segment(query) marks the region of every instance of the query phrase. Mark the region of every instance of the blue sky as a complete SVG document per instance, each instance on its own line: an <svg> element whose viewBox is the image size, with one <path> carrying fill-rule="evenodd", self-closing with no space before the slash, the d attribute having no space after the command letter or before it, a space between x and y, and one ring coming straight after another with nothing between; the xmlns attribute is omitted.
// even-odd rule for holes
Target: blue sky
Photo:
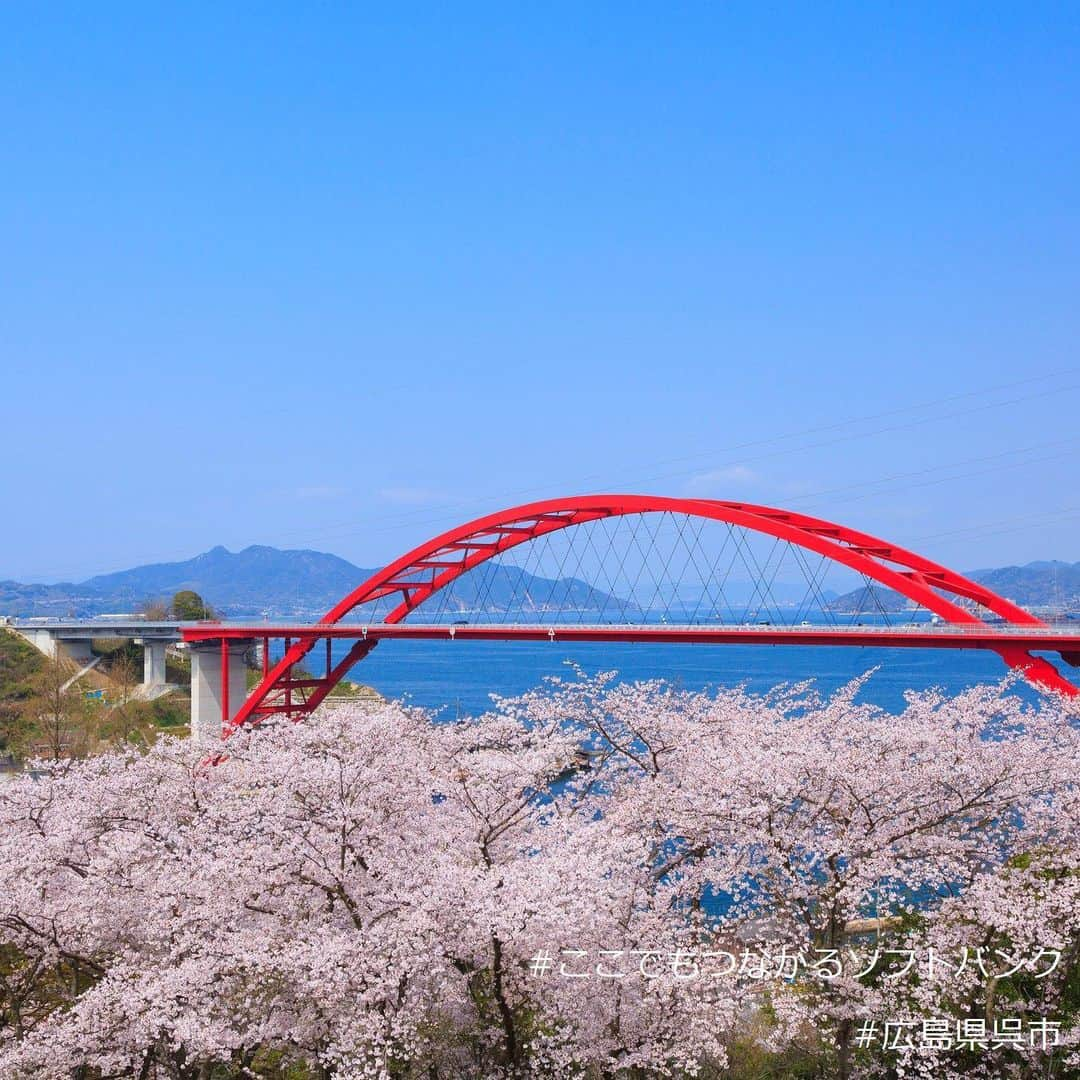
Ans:
<svg viewBox="0 0 1080 1080"><path fill-rule="evenodd" d="M1080 559L1076 411L1080 393L1080 8L1069 4L721 5L367 6L329 4L5 5L0 11L0 365L0 423L8 453L1 484L0 577L52 581L249 542L322 548L371 566L463 518L519 500L608 488L786 503L910 544L962 569L1046 557Z"/></svg>

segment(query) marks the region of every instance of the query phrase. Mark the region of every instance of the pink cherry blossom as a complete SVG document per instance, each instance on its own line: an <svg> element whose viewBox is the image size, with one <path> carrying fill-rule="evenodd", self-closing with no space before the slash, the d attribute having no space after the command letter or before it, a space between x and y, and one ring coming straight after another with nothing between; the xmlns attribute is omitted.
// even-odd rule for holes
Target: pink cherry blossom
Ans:
<svg viewBox="0 0 1080 1080"><path fill-rule="evenodd" d="M999 1007L1061 1013L1078 961L1080 810L1076 708L1057 699L1027 707L1005 687L978 688L955 697L913 693L899 716L861 702L862 679L827 700L805 685L766 694L686 692L660 682L626 684L578 673L454 725L398 704L332 706L300 725L267 725L229 740L227 760L207 768L201 748L166 737L143 755L114 753L25 776L0 788L0 1077L104 1076L183 1077L266 1075L292 1061L338 1078L688 1076L723 1067L733 1042L808 1047L834 1075L953 1075L954 1058L858 1052L851 1037L861 1017L991 1014ZM884 945L953 954L986 941L1018 950L1057 949L1065 959L1026 996L971 969L950 980L817 977L804 966L787 978L689 976L702 952L833 950L857 959ZM984 1075L1044 1060L1028 1050L987 1052ZM853 919L889 919L870 935L851 932ZM553 968L538 974L533 958L547 953Z"/></svg>

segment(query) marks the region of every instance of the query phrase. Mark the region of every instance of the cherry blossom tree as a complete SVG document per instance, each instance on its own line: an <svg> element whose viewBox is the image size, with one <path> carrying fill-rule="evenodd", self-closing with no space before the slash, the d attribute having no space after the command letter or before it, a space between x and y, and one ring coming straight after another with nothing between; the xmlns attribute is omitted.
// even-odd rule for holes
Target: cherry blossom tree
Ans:
<svg viewBox="0 0 1080 1080"><path fill-rule="evenodd" d="M577 673L517 699L496 699L486 716L450 724L397 704L332 706L299 725L265 726L230 739L225 760L208 767L202 747L165 737L144 754L119 751L23 777L0 788L0 1075L7 1077L217 1077L306 1075L328 1077L624 1077L718 1075L749 1047L803 1053L828 1075L871 1075L933 1067L942 1076L960 1059L858 1049L857 1022L892 1011L909 1016L1019 1008L1071 1020L1077 958L1077 717L1063 701L1028 707L1005 686L958 695L912 694L899 716L861 702L862 679L826 700L805 685L755 697L738 690L707 694ZM953 954L984 942L1017 950L1054 949L1063 959L1051 978L982 979L972 968L947 981L897 979L874 955L888 947ZM1016 1070L1066 1068L1067 1052L1052 1058L1029 1049L990 1056ZM830 969L830 954L850 962L840 973Z"/></svg>

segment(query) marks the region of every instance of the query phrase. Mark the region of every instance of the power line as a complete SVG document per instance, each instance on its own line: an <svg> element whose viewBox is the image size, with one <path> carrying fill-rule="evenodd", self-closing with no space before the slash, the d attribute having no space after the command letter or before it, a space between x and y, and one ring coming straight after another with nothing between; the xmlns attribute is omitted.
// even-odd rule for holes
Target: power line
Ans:
<svg viewBox="0 0 1080 1080"><path fill-rule="evenodd" d="M725 469L857 440L919 427L1049 396L1061 396L1080 389L1080 384L1066 387L1057 387L1035 393L895 425L775 451L765 454L723 462L717 469ZM352 526L343 531L335 527L315 533L304 534L306 539L342 538L362 534L378 533L397 530L403 523L424 526L458 522L457 513L477 504L481 499L474 499L454 507L455 514L445 513L419 520L399 518L382 519L382 525ZM657 475L617 486L627 488L638 483L647 483L689 475L697 470L681 470L676 472ZM545 485L491 497L487 502L494 503L495 499L510 498L550 491L553 485ZM971 395L958 395L941 401L953 400L957 397ZM567 484L569 490L580 490L580 485L574 488ZM749 445L757 445L770 440L762 440ZM778 436L782 439L791 436Z"/></svg>
<svg viewBox="0 0 1080 1080"><path fill-rule="evenodd" d="M884 477L826 489L793 497L784 501L799 503L844 492L924 475L972 464L978 464L1014 455L1052 447L1070 445L1075 446L1080 440L1074 439L1066 439L1037 444L1026 447L1009 449L995 454L935 465L922 469L893 474ZM869 494L879 494L875 492Z"/></svg>
<svg viewBox="0 0 1080 1080"><path fill-rule="evenodd" d="M1007 463L990 468L953 476L921 481L916 483L907 484L894 488L848 496L838 500L831 500L829 506L834 505L838 502L853 502L885 494L954 482L1032 465L1071 456L1075 452L1070 450L1059 453L1017 462Z"/></svg>
<svg viewBox="0 0 1080 1080"><path fill-rule="evenodd" d="M902 415L1076 374L1080 369L1068 368L905 406L736 444L731 446L657 461L652 468L760 447L775 445L889 417ZM277 534L279 539L290 538L308 541L393 531L407 525L425 526L459 522L461 512L482 503L491 505L500 500L550 492L556 485L552 483L494 495L481 496L450 506L433 518L429 507L393 516L380 515L380 524L359 526L352 521L311 531ZM1063 396L1080 388L1077 384L1022 395L864 431L857 431L834 438L780 448L767 453L727 461L713 467L719 470L920 427L1050 396ZM840 491L889 483L907 477L1030 451L1033 446L901 474L797 497L801 501ZM686 469L623 482L612 487L629 487L693 474L698 469ZM565 490L582 490L589 482L601 479L603 474L593 474L561 486ZM186 555L187 550L156 554L151 561L164 561ZM1002 466L1011 469L1036 462L1032 461ZM887 493L885 489L844 501ZM953 477L935 481L943 483L966 477Z"/></svg>
<svg viewBox="0 0 1080 1080"><path fill-rule="evenodd" d="M1029 528L1058 524L1080 515L1080 507L1068 507L1034 514L1027 513L967 527L915 537L911 542L918 543L925 541L958 536L974 533L987 536L1008 532L1022 531ZM1024 524L1010 528L988 532L987 529L999 525L1012 525L1016 522L1024 522Z"/></svg>

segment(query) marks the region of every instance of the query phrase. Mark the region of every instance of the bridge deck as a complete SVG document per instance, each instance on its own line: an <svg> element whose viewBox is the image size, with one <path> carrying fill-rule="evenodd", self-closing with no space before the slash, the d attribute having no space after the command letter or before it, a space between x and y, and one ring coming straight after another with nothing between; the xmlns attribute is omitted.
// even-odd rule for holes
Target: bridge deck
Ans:
<svg viewBox="0 0 1080 1080"><path fill-rule="evenodd" d="M696 644L795 645L932 648L978 648L999 649L1007 646L1046 651L1080 652L1080 628L1005 624L869 626L762 625L602 624L493 624L487 623L430 624L400 623L268 624L255 623L189 624L180 627L181 638L189 642L253 638L380 640L384 639L594 642L663 642Z"/></svg>

